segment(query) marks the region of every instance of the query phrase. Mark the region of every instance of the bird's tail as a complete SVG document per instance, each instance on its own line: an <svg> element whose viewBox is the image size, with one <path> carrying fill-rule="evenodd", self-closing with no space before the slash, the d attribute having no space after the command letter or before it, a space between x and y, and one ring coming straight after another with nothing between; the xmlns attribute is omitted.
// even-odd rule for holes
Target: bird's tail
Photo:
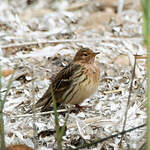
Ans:
<svg viewBox="0 0 150 150"><path fill-rule="evenodd" d="M33 113L35 111L36 112L40 110L42 112L48 111L50 108L52 101L52 99L50 95L46 97L43 95L44 96L40 98L37 102L37 103L32 105L32 108L31 108L24 113Z"/></svg>

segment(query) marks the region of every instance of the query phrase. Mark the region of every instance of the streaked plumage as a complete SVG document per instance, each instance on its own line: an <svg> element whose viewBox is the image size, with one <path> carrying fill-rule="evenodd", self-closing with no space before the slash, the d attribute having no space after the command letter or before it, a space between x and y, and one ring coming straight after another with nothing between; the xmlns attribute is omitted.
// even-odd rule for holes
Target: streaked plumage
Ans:
<svg viewBox="0 0 150 150"><path fill-rule="evenodd" d="M51 105L52 101L51 89L52 87L53 93L57 103L68 103L77 105L81 103L87 98L94 94L99 84L100 74L98 66L95 63L95 57L97 53L92 52L90 49L86 48L81 48L77 53L74 58L74 59L71 64L70 64L59 72L54 79L45 93L38 101L35 105L36 108L41 108L41 111L48 111Z"/></svg>

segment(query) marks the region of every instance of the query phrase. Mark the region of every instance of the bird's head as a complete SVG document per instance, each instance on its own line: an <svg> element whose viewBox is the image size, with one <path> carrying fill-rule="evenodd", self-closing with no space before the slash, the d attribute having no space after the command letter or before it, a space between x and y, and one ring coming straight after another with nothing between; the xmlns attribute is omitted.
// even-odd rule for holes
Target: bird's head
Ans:
<svg viewBox="0 0 150 150"><path fill-rule="evenodd" d="M81 48L76 54L73 61L76 62L84 63L89 64L93 64L95 59L95 56L100 53L95 53L91 50L87 48Z"/></svg>

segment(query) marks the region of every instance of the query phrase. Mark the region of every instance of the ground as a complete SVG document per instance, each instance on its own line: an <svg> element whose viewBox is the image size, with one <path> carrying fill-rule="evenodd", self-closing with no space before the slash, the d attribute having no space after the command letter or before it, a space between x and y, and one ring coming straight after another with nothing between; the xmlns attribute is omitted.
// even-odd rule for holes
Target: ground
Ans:
<svg viewBox="0 0 150 150"><path fill-rule="evenodd" d="M128 0L124 2L122 11L118 12L118 8L121 8L122 3L118 4L118 0L73 1L61 0L57 1L49 0L21 0L6 1L0 1L0 63L2 70L2 96L5 95L9 80L13 73L13 82L9 91L4 107L5 139L6 145L19 143L34 147L34 140L33 136L34 132L33 123L34 122L38 134L46 130L50 130L49 135L45 136L40 136L38 140L39 145L39 149L51 149L56 148L56 145L54 116L52 112L46 115L37 114L35 118L28 114L23 113L30 108L32 104L36 101L43 95L55 74L69 63L73 58L79 47L87 47L96 52L101 52L96 58L101 71L101 80L97 92L90 98L85 101L82 105L87 105L92 107L92 109L86 109L82 111L74 113L70 113L67 123L67 129L66 134L63 138L63 148L75 147L98 138L103 138L122 131L125 117L126 121L125 129L133 128L146 122L145 96L146 84L145 72L146 74L146 50L143 43L142 26L142 12L140 4L140 0ZM123 138L122 147L119 148L118 143L120 142L121 136L96 145L87 149L139 149L144 142L145 134L145 128L141 128L129 133ZM65 109L59 109L60 113L59 117L61 126L64 122ZM133 77L132 92L130 89L134 68L134 64L136 65L135 70L135 74ZM131 99L128 98L131 91ZM127 110L127 103L129 99L129 104ZM128 110L126 115L124 113Z"/></svg>

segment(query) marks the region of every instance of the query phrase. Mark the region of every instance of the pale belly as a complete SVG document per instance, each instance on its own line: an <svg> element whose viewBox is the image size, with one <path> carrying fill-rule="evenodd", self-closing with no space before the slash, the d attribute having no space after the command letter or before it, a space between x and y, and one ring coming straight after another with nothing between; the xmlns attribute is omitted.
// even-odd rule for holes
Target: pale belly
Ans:
<svg viewBox="0 0 150 150"><path fill-rule="evenodd" d="M88 74L88 80L85 75L79 78L79 80L75 81L76 85L75 83L63 96L63 100L64 98L65 103L76 104L74 105L82 103L84 100L88 98L95 93L98 87L99 83L100 73L99 75L99 70L94 68L90 68L90 69L87 69L85 74ZM89 68L89 66L87 67ZM90 75L90 79L89 77ZM87 80L84 80L85 79Z"/></svg>
<svg viewBox="0 0 150 150"><path fill-rule="evenodd" d="M86 83L82 83L80 86L80 90L77 91L75 95L74 95L72 99L69 103L72 104L80 104L81 103L86 99L93 95L96 91L98 87L99 83L99 82L93 84L93 82L89 83L91 82L87 83L89 82L84 82Z"/></svg>

